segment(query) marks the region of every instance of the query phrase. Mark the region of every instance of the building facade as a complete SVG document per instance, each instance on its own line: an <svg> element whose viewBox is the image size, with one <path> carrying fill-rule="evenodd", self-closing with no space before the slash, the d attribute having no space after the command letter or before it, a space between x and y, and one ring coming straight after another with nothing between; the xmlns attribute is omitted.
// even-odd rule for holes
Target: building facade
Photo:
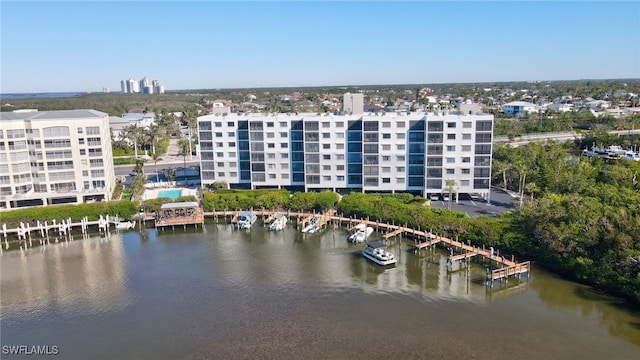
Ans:
<svg viewBox="0 0 640 360"><path fill-rule="evenodd" d="M0 210L68 203L77 203L110 200L116 183L114 170L108 114L93 110L72 110L68 111L50 111L4 112L0 113Z"/></svg>
<svg viewBox="0 0 640 360"><path fill-rule="evenodd" d="M504 115L523 115L521 114L536 112L537 110L537 106L531 103L522 101L515 101L503 105Z"/></svg>
<svg viewBox="0 0 640 360"><path fill-rule="evenodd" d="M202 185L225 182L232 188L285 188L290 190L313 191L328 189L340 192L349 191L380 192L410 192L423 195L449 193L474 193L488 198L490 184L493 126L493 115L477 113L385 113L354 115L310 114L216 114L198 117L198 126L200 146Z"/></svg>

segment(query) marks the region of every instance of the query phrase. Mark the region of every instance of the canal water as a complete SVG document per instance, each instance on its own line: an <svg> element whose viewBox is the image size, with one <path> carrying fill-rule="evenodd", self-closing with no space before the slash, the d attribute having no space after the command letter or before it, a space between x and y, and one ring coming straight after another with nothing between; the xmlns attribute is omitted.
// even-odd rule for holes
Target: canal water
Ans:
<svg viewBox="0 0 640 360"><path fill-rule="evenodd" d="M534 267L531 277L488 288L483 282L485 267L472 263L469 269L447 264L445 250L414 254L405 243L393 240L388 248L399 258L396 267L382 269L358 255L364 246L347 243L345 229L327 229L317 234L303 234L292 226L281 232L269 232L258 221L250 231L239 231L226 224L207 223L203 229L137 230L86 237L77 234L74 240L29 249L27 253L6 250L1 257L1 327L2 359L9 358L7 346L55 346L62 359L351 359L640 359L640 313L578 284L561 280Z"/></svg>

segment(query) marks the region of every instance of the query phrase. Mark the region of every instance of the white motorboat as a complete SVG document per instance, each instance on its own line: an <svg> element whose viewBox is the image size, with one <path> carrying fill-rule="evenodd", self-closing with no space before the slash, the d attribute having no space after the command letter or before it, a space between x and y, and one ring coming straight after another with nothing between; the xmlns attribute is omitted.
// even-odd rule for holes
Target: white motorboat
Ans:
<svg viewBox="0 0 640 360"><path fill-rule="evenodd" d="M320 228L319 224L322 218L322 214L317 214L319 215L316 215L310 220L309 225L302 229L303 234L304 233L308 232L310 233L314 233L320 229Z"/></svg>
<svg viewBox="0 0 640 360"><path fill-rule="evenodd" d="M237 228L242 229L250 229L257 219L256 215L250 211L245 211L241 213L240 213L237 220Z"/></svg>
<svg viewBox="0 0 640 360"><path fill-rule="evenodd" d="M367 244L366 248L362 252L363 256L375 263L381 266L394 265L396 262L395 256L386 250L386 245L381 241L375 241Z"/></svg>
<svg viewBox="0 0 640 360"><path fill-rule="evenodd" d="M118 229L130 229L134 227L136 223L129 221L125 222L119 222L115 223L115 228Z"/></svg>
<svg viewBox="0 0 640 360"><path fill-rule="evenodd" d="M283 230L286 226L288 220L286 216L280 214L275 216L275 218L269 226L269 230L278 231Z"/></svg>
<svg viewBox="0 0 640 360"><path fill-rule="evenodd" d="M349 241L357 243L361 243L366 241L373 232L375 230L371 227L365 225L367 224L361 223L363 224L358 224L355 228L355 230L348 238Z"/></svg>

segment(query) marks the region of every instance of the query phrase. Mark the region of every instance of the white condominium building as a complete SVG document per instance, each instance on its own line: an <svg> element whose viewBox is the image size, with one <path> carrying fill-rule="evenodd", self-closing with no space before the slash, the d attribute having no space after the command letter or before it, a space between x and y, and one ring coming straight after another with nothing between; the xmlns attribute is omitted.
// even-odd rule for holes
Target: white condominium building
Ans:
<svg viewBox="0 0 640 360"><path fill-rule="evenodd" d="M115 179L108 114L93 110L0 112L0 210L68 203L79 203L106 200L110 199L116 183Z"/></svg>
<svg viewBox="0 0 640 360"><path fill-rule="evenodd" d="M340 192L351 191L378 192L409 192L425 196L447 192L477 194L488 198L490 183L493 127L493 115L470 111L444 113L377 113L353 115L313 114L217 114L198 117L198 126L201 156L202 185L225 181L231 188L283 188L303 191L329 189Z"/></svg>

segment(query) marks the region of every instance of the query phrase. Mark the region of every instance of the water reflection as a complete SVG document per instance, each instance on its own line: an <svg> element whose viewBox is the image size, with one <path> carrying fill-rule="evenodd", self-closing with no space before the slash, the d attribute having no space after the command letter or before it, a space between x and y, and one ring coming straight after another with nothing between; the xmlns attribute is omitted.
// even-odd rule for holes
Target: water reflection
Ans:
<svg viewBox="0 0 640 360"><path fill-rule="evenodd" d="M2 313L23 314L20 316L28 316L50 308L63 313L68 312L94 314L107 311L114 311L125 307L129 301L126 286L125 256L120 234L113 233L105 237L98 235L71 242L65 242L32 248L28 252L12 251L3 254L1 263L2 275Z"/></svg>

